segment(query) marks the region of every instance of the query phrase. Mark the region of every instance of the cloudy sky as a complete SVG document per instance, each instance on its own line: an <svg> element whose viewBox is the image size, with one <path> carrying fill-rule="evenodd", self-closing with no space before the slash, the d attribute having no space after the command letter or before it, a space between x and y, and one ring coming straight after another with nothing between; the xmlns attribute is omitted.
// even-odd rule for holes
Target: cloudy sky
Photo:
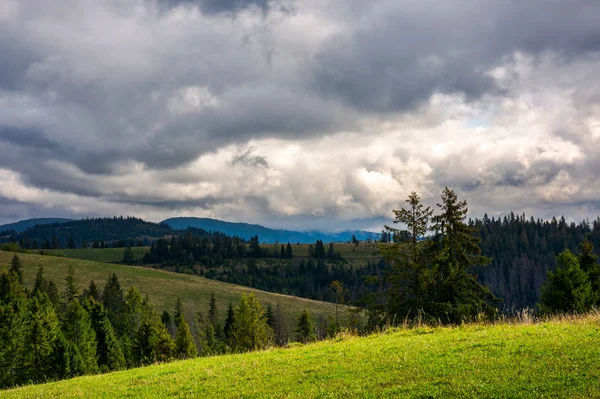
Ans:
<svg viewBox="0 0 600 399"><path fill-rule="evenodd" d="M0 0L0 223L33 217L135 215L155 222L171 216L200 216L261 223L268 226L305 229L381 228L411 191L419 192L427 204L434 205L443 185L453 188L468 200L472 216L499 215L511 211L542 217L595 218L600 212L600 7L598 0L457 0L453 2L421 0Z"/></svg>

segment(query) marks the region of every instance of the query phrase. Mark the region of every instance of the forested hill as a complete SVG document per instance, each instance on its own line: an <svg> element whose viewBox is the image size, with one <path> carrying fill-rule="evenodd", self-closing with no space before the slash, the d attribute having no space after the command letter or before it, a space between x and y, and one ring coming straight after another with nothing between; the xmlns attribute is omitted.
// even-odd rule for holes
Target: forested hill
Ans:
<svg viewBox="0 0 600 399"><path fill-rule="evenodd" d="M477 274L481 283L490 287L493 292L504 301L502 306L509 308L532 307L539 301L542 285L546 278L548 271L556 268L556 256L566 248L575 253L579 253L579 246L586 237L594 246L596 253L600 253L600 217L591 223L586 221L579 223L567 223L564 217L548 221L536 220L512 213L499 219L485 217L481 220L470 222L478 228L482 240L480 244L484 255L492 258L492 262L489 266L472 269Z"/></svg>
<svg viewBox="0 0 600 399"><path fill-rule="evenodd" d="M13 240L20 243L24 248L78 248L84 246L91 246L98 241L107 242L113 245L120 241L124 245L132 240L138 244L148 245L154 239L178 233L166 225L148 222L138 218L130 217L114 217L112 218L95 218L67 221L67 222L38 225L27 229L20 233L2 237L3 241Z"/></svg>
<svg viewBox="0 0 600 399"><path fill-rule="evenodd" d="M348 230L337 233L314 231L303 232L297 231L274 229L268 228L260 225L244 223L237 223L208 218L184 217L169 218L162 222L175 229L183 230L189 227L199 228L208 231L218 231L230 236L236 236L248 240L257 235L262 243L273 243L277 242L282 243L297 243L306 244L313 243L318 240L325 242L350 242L353 236L360 241L377 239L379 234L361 230L352 231Z"/></svg>
<svg viewBox="0 0 600 399"><path fill-rule="evenodd" d="M22 232L29 228L39 225L58 223L64 223L62 222L72 221L72 219L58 218L36 218L32 219L22 220L18 222L0 225L0 232L13 231L18 233Z"/></svg>

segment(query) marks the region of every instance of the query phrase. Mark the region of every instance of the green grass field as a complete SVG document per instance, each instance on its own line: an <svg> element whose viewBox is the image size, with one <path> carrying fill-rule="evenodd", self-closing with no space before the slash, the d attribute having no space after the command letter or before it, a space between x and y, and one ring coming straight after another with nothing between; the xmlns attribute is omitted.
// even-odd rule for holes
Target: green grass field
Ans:
<svg viewBox="0 0 600 399"><path fill-rule="evenodd" d="M32 287L38 267L43 265L45 278L55 282L62 292L69 264L75 269L75 280L80 290L86 287L92 279L102 289L109 274L116 273L124 291L134 284L143 294L147 294L160 312L165 310L173 311L178 296L182 300L189 315L196 311L201 311L206 314L211 293L215 295L220 316L224 320L229 300L236 304L242 293L254 293L263 305L271 303L274 307L277 303L281 304L289 333L293 332L296 319L306 307L316 321L319 316L326 318L335 315L335 304L261 291L250 288L195 276L168 272L155 269L96 262L67 258L26 254L18 254L21 259L24 270L24 282L26 286ZM0 251L0 272L9 266L13 253ZM342 320L345 320L345 307L341 312Z"/></svg>
<svg viewBox="0 0 600 399"><path fill-rule="evenodd" d="M104 375L85 377L42 385L32 386L1 392L4 398L81 398L85 397L104 398L142 397L147 398L177 397L252 398L282 397L289 398L368 398L391 397L430 398L600 398L600 313L588 316L530 324L471 325L452 328L422 328L395 331L363 338L351 337L304 346L238 355L229 355L163 364Z"/></svg>
<svg viewBox="0 0 600 399"><path fill-rule="evenodd" d="M43 250L46 252L54 256L59 256L69 258L101 262L106 262L110 263L115 262L120 262L123 258L124 248L87 248L83 249L69 249ZM146 252L149 251L150 247L132 247L134 259L141 260Z"/></svg>

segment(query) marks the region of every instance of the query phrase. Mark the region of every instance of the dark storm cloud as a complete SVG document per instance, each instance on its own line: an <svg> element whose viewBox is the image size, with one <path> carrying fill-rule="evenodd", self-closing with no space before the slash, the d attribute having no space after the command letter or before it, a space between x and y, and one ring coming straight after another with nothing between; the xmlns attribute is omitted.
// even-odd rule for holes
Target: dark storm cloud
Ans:
<svg viewBox="0 0 600 399"><path fill-rule="evenodd" d="M320 50L314 61L314 87L325 96L341 98L350 105L363 110L383 112L406 111L426 101L435 93L458 93L472 99L496 89L491 78L485 73L516 51L538 54L548 51L556 51L568 58L578 57L600 49L600 25L596 22L600 11L600 2L587 0L568 2L558 0L517 2L513 1L491 1L475 2L462 0L444 3L427 1L389 2L380 8L378 13L365 15L346 31L331 39L330 43Z"/></svg>
<svg viewBox="0 0 600 399"><path fill-rule="evenodd" d="M500 87L489 69L514 63L519 51L537 62L551 52L555 63L568 66L597 56L600 49L600 2L587 0L475 1L342 1L227 0L65 1L5 0L0 13L0 168L16 172L24 184L68 194L120 204L168 209L209 208L236 200L264 215L287 193L311 184L316 176L301 176L291 183L278 174L276 154L241 150L252 140L279 138L299 143L339 133L380 134L380 123L392 125L408 113L426 126L430 117L419 108L436 94L461 94L468 101L486 101L486 97L514 96L521 87L516 71L512 87ZM451 184L473 195L489 189L522 189L554 182L561 171L593 181L595 149L576 127L563 125L550 133L586 150L576 167L567 168L564 159L521 163L507 155L489 166L477 169L451 150L439 161L427 159L427 151L416 155L414 145L399 150L401 143L389 143L391 151L407 152L398 163L422 161L432 185ZM251 175L272 172L282 181L280 190L266 195L259 183L254 193L229 191L181 200L137 189L135 179L116 179L133 172L145 177L148 186L197 184L203 173L181 172L200 156L213 153L231 144L234 149L222 164L237 171L224 171L213 180L248 179L239 169L252 168ZM339 215L340 203L369 209L374 197L371 185L382 184L376 173L386 177L387 160L362 159L360 165L342 156L338 163L352 165L338 177L344 193L317 193L312 209L290 206L286 212L304 211L304 217L329 223L330 219L305 214ZM575 106L579 111L598 100L595 80L572 81L559 90L587 87L588 95ZM327 163L327 155L306 164L321 174L318 162ZM569 74L547 74L539 78L550 83ZM374 174L364 179L353 171L363 168ZM314 148L301 148L309 155Z"/></svg>

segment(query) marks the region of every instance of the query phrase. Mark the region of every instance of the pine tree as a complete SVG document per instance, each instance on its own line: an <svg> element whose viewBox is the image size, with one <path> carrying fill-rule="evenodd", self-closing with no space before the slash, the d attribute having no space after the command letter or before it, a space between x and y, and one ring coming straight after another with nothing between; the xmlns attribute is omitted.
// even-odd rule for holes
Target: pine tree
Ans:
<svg viewBox="0 0 600 399"><path fill-rule="evenodd" d="M100 294L93 280L91 280L88 287L85 289L82 295L82 299L87 299L90 297L96 301L100 301Z"/></svg>
<svg viewBox="0 0 600 399"><path fill-rule="evenodd" d="M315 329L309 312L305 309L299 317L296 330L297 336L298 341L305 343L311 342L317 340L314 331Z"/></svg>
<svg viewBox="0 0 600 399"><path fill-rule="evenodd" d="M121 317L125 300L118 278L114 272L108 279L103 291L102 302L104 306L111 324L118 336L122 335L122 324Z"/></svg>
<svg viewBox="0 0 600 399"><path fill-rule="evenodd" d="M39 291L44 293L44 290L46 282L43 275L44 271L43 267L39 266L34 282L34 286L32 291L32 295Z"/></svg>
<svg viewBox="0 0 600 399"><path fill-rule="evenodd" d="M118 370L125 368L126 364L123 352L106 310L103 304L90 298L86 302L86 308L91 316L92 326L96 334L97 345L98 365L102 371Z"/></svg>
<svg viewBox="0 0 600 399"><path fill-rule="evenodd" d="M161 321L153 307L148 307L145 315L137 332L133 351L134 359L138 365L145 365L152 364L156 362L165 362L171 359L174 345L171 336ZM181 325L184 320L182 317L179 324Z"/></svg>
<svg viewBox="0 0 600 399"><path fill-rule="evenodd" d="M27 382L27 362L30 352L24 339L28 333L30 321L29 300L24 288L20 282L17 274L13 272L0 274L0 387L8 387Z"/></svg>
<svg viewBox="0 0 600 399"><path fill-rule="evenodd" d="M229 302L226 319L225 321L224 332L225 336L228 340L231 338L231 334L235 321L235 314L233 304Z"/></svg>
<svg viewBox="0 0 600 399"><path fill-rule="evenodd" d="M558 266L555 272L548 272L548 277L542 288L541 304L541 309L546 313L569 312L584 312L590 309L594 304L596 299L590 283L588 275L581 269L577 257L568 250L564 250L557 258Z"/></svg>
<svg viewBox="0 0 600 399"><path fill-rule="evenodd" d="M183 306L182 302L180 298L177 298L176 304L175 306L173 320L176 327L176 329L183 318Z"/></svg>
<svg viewBox="0 0 600 399"><path fill-rule="evenodd" d="M600 306L600 265L598 262L598 256L594 252L594 245L587 239L580 244L581 252L578 259L581 269L587 274L590 281L593 294L595 297L595 304Z"/></svg>
<svg viewBox="0 0 600 399"><path fill-rule="evenodd" d="M98 365L96 353L97 348L96 335L91 322L91 317L81 304L77 298L68 303L63 319L62 328L65 337L74 344L81 358L82 366L81 373L94 373L98 371Z"/></svg>
<svg viewBox="0 0 600 399"><path fill-rule="evenodd" d="M198 353L198 351L194 342L188 325L184 318L179 323L176 334L175 345L175 356L180 359L184 359L196 357Z"/></svg>
<svg viewBox="0 0 600 399"><path fill-rule="evenodd" d="M12 272L16 274L20 283L23 284L23 274L22 267L20 259L16 253L12 256L11 265L8 272Z"/></svg>
<svg viewBox="0 0 600 399"><path fill-rule="evenodd" d="M135 344L136 335L141 325L146 309L142 296L138 290L134 287L130 287L125 297L125 303L122 317L123 333L121 337L121 344L125 358L130 367L134 365L133 358L133 352Z"/></svg>
<svg viewBox="0 0 600 399"><path fill-rule="evenodd" d="M277 303L274 315L273 326L274 343L278 346L285 346L288 342L288 334L284 319L283 314L280 303Z"/></svg>
<svg viewBox="0 0 600 399"><path fill-rule="evenodd" d="M70 303L77 296L77 292L75 284L74 271L73 267L69 264L67 275L65 279L65 292L64 296L66 304Z"/></svg>
<svg viewBox="0 0 600 399"><path fill-rule="evenodd" d="M211 293L211 296L209 304L209 311L208 315L209 321L213 326L217 326L218 312L217 308L216 299L214 293Z"/></svg>
<svg viewBox="0 0 600 399"><path fill-rule="evenodd" d="M498 311L493 305L499 301L487 287L480 285L475 276L468 273L470 267L488 265L492 260L481 255L481 250L479 246L480 239L475 236L475 228L465 223L465 219L468 212L466 200L459 201L455 192L446 187L442 193L442 202L438 206L442 212L432 218L436 235L434 239L435 244L432 251L434 253L433 268L434 287L430 290L433 299L427 304L426 314L436 319L444 318L448 322L454 323L461 322L466 319L472 319L479 314L484 314L492 318Z"/></svg>
<svg viewBox="0 0 600 399"><path fill-rule="evenodd" d="M122 262L127 265L132 265L134 262L134 257L132 248L128 245L124 250Z"/></svg>
<svg viewBox="0 0 600 399"><path fill-rule="evenodd" d="M293 252L291 244L288 241L286 248L286 258L291 259L293 258Z"/></svg>
<svg viewBox="0 0 600 399"><path fill-rule="evenodd" d="M235 317L230 340L232 345L232 349L237 352L245 352L265 348L268 344L272 333L264 318L264 310L253 294L248 295L242 294L238 305L235 310Z"/></svg>
<svg viewBox="0 0 600 399"><path fill-rule="evenodd" d="M38 292L32 297L29 308L30 320L28 330L24 338L28 352L28 377L33 381L44 381L52 377L53 359L53 351L59 330L59 322L53 306L46 294Z"/></svg>

